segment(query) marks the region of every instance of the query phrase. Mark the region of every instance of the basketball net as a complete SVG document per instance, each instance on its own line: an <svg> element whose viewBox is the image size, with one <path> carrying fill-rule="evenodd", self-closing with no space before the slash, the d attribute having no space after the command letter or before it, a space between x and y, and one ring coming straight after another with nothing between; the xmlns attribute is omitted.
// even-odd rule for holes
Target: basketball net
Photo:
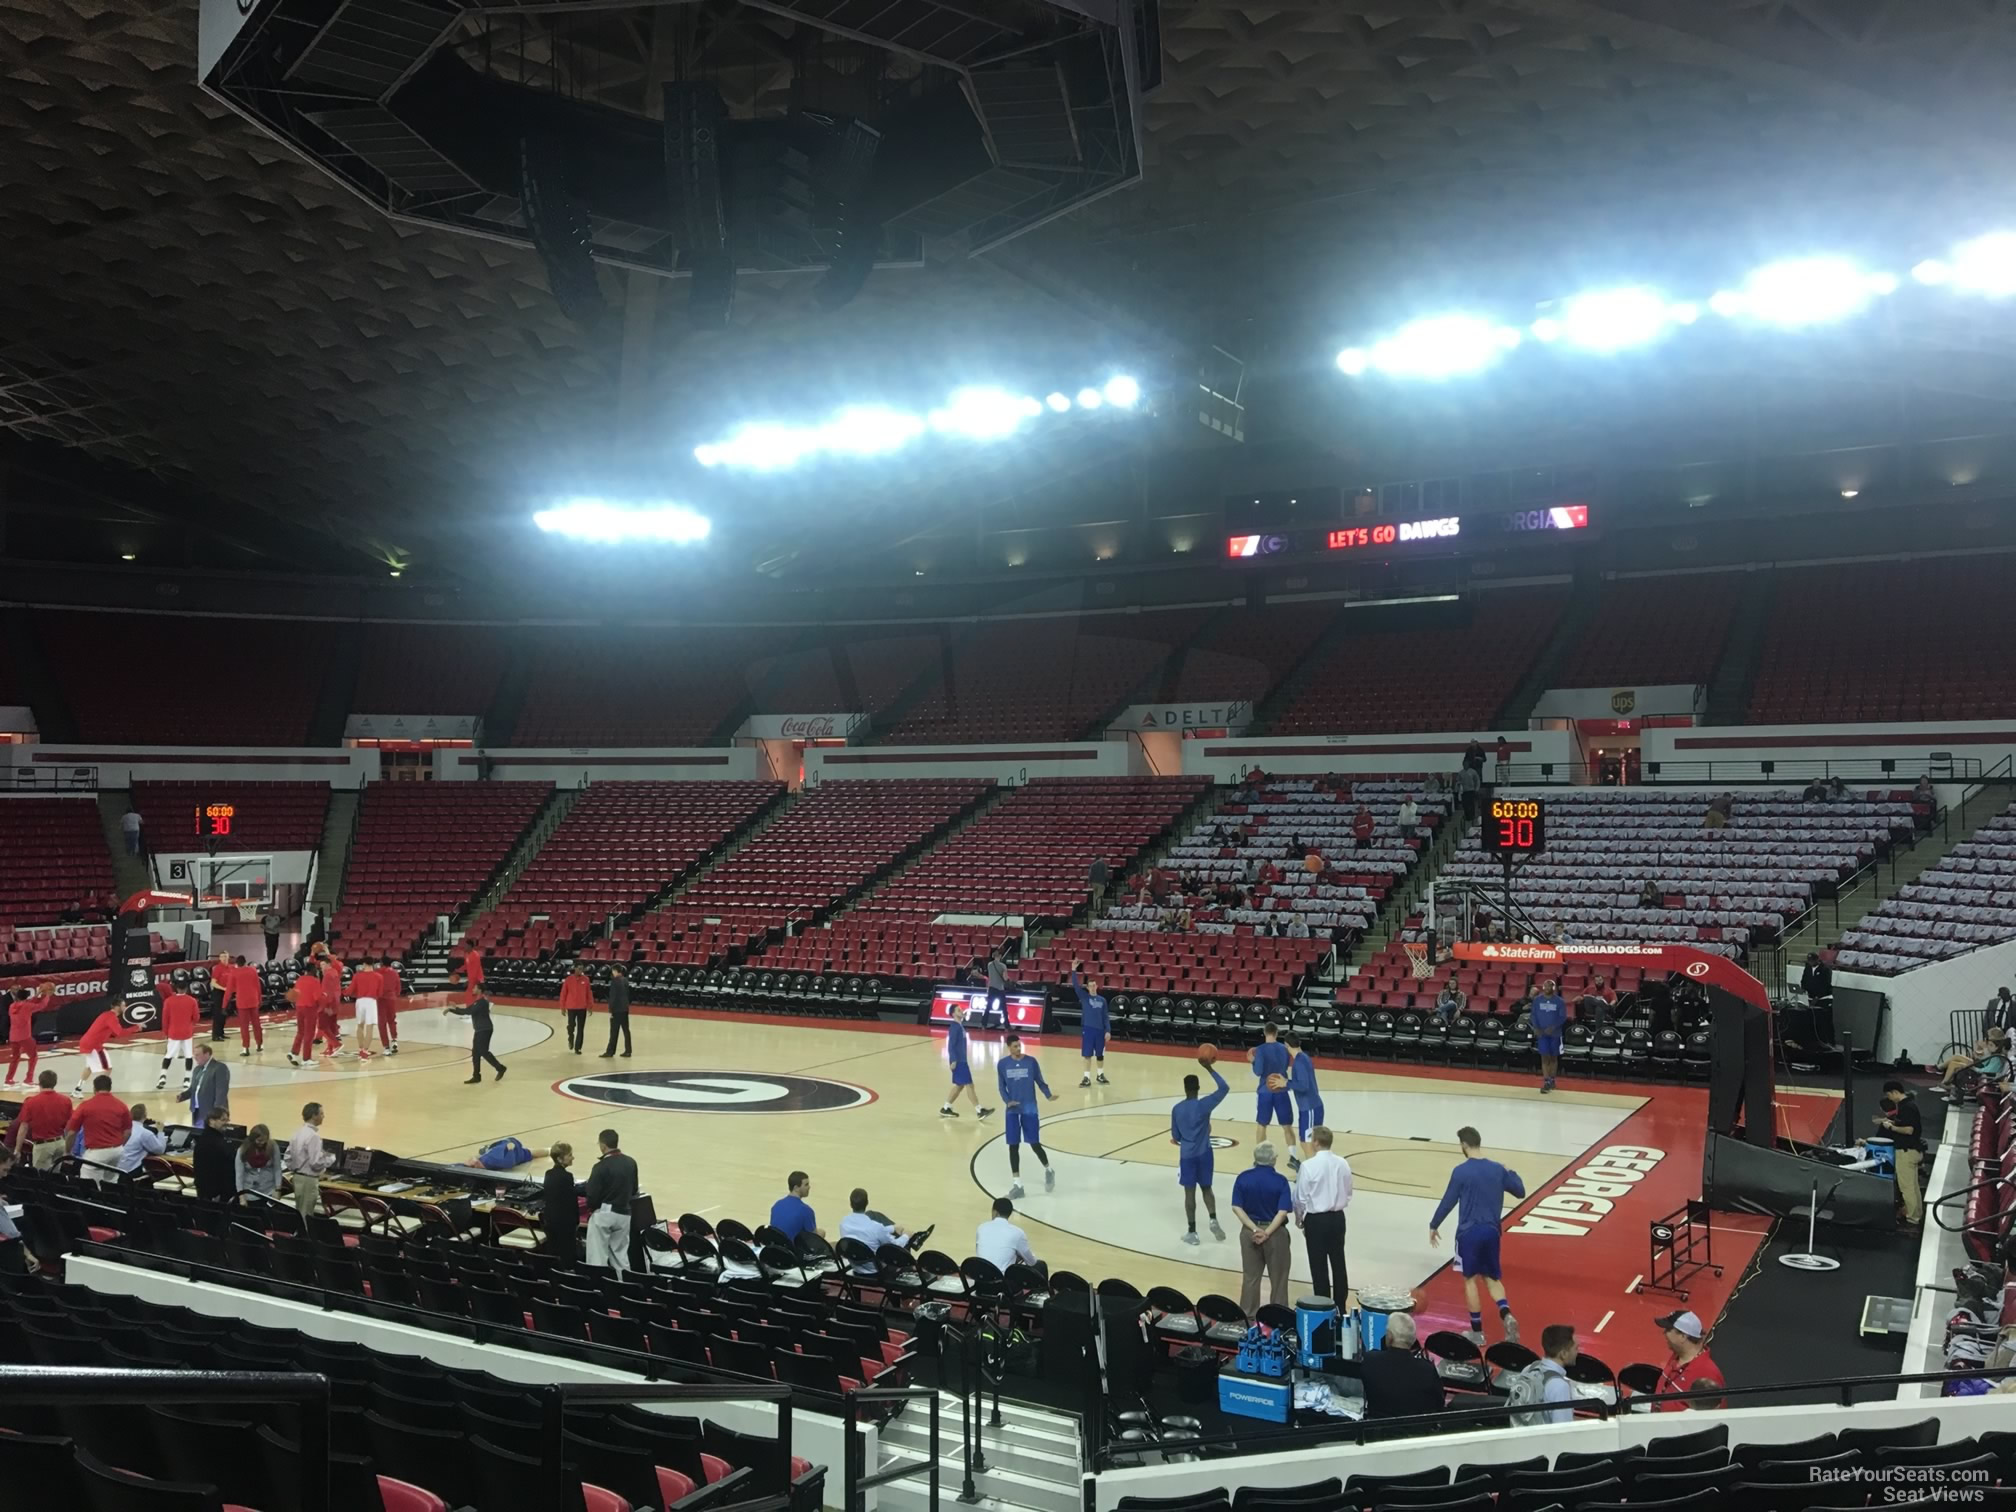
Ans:
<svg viewBox="0 0 2016 1512"><path fill-rule="evenodd" d="M1429 958L1427 941L1402 941L1402 949L1408 956L1412 976L1417 979L1425 979L1434 975L1435 965Z"/></svg>

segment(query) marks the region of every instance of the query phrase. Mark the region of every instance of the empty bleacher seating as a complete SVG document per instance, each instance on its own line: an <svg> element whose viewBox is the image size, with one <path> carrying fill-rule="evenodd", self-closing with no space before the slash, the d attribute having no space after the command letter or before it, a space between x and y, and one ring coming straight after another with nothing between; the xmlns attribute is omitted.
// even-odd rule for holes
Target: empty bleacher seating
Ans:
<svg viewBox="0 0 2016 1512"><path fill-rule="evenodd" d="M1190 703L1243 700L1258 704L1333 623L1341 609L1335 601L1276 605L1258 608L1234 607L1213 618L1192 640L1185 650L1172 701Z"/></svg>
<svg viewBox="0 0 2016 1512"><path fill-rule="evenodd" d="M509 659L512 633L500 626L365 623L357 679L351 702L354 712L373 715L482 715L487 711Z"/></svg>
<svg viewBox="0 0 2016 1512"><path fill-rule="evenodd" d="M453 914L469 904L502 865L552 791L550 782L380 783L367 784L362 798L341 901L332 921L332 936L343 955L407 954L438 915Z"/></svg>
<svg viewBox="0 0 2016 1512"><path fill-rule="evenodd" d="M1302 673L1287 704L1270 721L1273 733L1349 733L1488 728L1548 640L1568 597L1565 588L1494 590L1477 595L1459 624L1440 614L1417 627L1348 634L1333 641Z"/></svg>
<svg viewBox="0 0 2016 1512"><path fill-rule="evenodd" d="M1434 1005L1444 984L1453 980L1464 995L1466 1013L1488 1015L1507 1015L1530 996L1538 980L1550 977L1558 981L1564 998L1572 1005L1599 975L1618 994L1637 992L1645 974L1640 967L1607 963L1596 965L1576 960L1539 967L1520 963L1439 961L1427 976L1415 976L1413 961L1397 939L1368 960L1351 980L1336 991L1335 1000L1342 1007L1399 1010L1427 1010Z"/></svg>
<svg viewBox="0 0 2016 1512"><path fill-rule="evenodd" d="M321 675L346 627L312 620L285 621L50 610L37 615L36 626L43 655L70 708L81 740L125 745L299 747L306 745L321 688ZM243 657L280 668L256 687L239 690L129 669L142 651L149 656Z"/></svg>
<svg viewBox="0 0 2016 1512"><path fill-rule="evenodd" d="M1143 848L1164 832L1208 789L1208 778L1122 777L1079 779L1037 779L1012 792L993 809L865 900L856 913L869 916L901 914L924 919L946 914L1020 917L1028 921L1068 919L1090 901L1089 867L1104 860L1111 876L1121 875Z"/></svg>
<svg viewBox="0 0 2016 1512"><path fill-rule="evenodd" d="M2010 601L2008 558L1990 556L1826 565L1778 571L1746 717L1750 723L1980 719L2016 714L2016 608Z"/></svg>
<svg viewBox="0 0 2016 1512"><path fill-rule="evenodd" d="M1565 654L1550 681L1558 688L1706 684L1713 678L1743 586L1742 574L1721 573L1612 579L1603 586L1593 619Z"/></svg>
<svg viewBox="0 0 2016 1512"><path fill-rule="evenodd" d="M55 924L68 909L82 905L103 905L113 897L114 873L96 802L92 798L11 796L0 799L0 922L11 924Z"/></svg>
<svg viewBox="0 0 2016 1512"><path fill-rule="evenodd" d="M1891 975L1934 960L1945 959L2016 937L2016 805L1991 820L1843 935L1835 963L1842 969Z"/></svg>
<svg viewBox="0 0 2016 1512"><path fill-rule="evenodd" d="M792 808L729 858L707 870L667 905L644 915L581 952L586 958L709 964L758 942L790 922L814 923L976 803L992 785L972 779L922 779L906 781L835 781L800 796Z"/></svg>
<svg viewBox="0 0 2016 1512"><path fill-rule="evenodd" d="M321 843L330 790L325 782L144 782L133 783L131 804L143 816L149 846L157 852L246 851L316 851ZM216 834L208 811L221 804L233 809L227 834Z"/></svg>
<svg viewBox="0 0 2016 1512"><path fill-rule="evenodd" d="M1704 826L1712 792L1649 788L1534 790L1548 805L1547 852L1522 862L1513 882L1513 898L1539 929L1579 941L1685 942L1716 953L1740 957L1751 941L1772 936L1823 892L1916 831L1909 793L1871 793L1837 801L1809 801L1797 789L1737 791L1726 827ZM1502 865L1471 835L1440 873L1443 878L1502 887ZM1659 888L1660 907L1638 906L1647 880Z"/></svg>
<svg viewBox="0 0 2016 1512"><path fill-rule="evenodd" d="M534 645L531 679L511 742L518 747L666 747L706 743L748 702L747 664L787 643L797 632L757 628L686 627L630 631L555 629L542 631Z"/></svg>
<svg viewBox="0 0 2016 1512"><path fill-rule="evenodd" d="M630 914L703 861L783 793L782 783L753 781L716 782L599 782L581 796L493 910L477 921L464 937L485 950L531 960L571 945L610 914Z"/></svg>
<svg viewBox="0 0 2016 1512"><path fill-rule="evenodd" d="M1178 994L1272 1002L1282 1000L1331 947L1327 940L1191 934L1136 934L1106 929L1080 927L1062 933L1018 964L1011 974L1018 983L1036 985L1066 981L1073 959L1083 959L1086 975L1100 982L1103 991Z"/></svg>
<svg viewBox="0 0 2016 1512"><path fill-rule="evenodd" d="M983 622L968 638L955 644L949 685L943 678L899 716L884 738L891 743L932 744L1061 740L1085 736L1091 725L1143 687L1176 647L1201 624L1208 610L1165 610L1143 613Z"/></svg>

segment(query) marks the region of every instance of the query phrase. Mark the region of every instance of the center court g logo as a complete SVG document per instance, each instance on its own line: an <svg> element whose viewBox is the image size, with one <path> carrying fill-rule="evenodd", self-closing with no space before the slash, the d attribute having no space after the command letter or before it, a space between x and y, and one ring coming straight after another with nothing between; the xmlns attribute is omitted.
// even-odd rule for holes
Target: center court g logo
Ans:
<svg viewBox="0 0 2016 1512"><path fill-rule="evenodd" d="M874 1094L865 1088L838 1081L784 1074L710 1070L617 1071L567 1079L557 1084L556 1090L569 1097L630 1108L697 1113L797 1113L844 1110L874 1101Z"/></svg>

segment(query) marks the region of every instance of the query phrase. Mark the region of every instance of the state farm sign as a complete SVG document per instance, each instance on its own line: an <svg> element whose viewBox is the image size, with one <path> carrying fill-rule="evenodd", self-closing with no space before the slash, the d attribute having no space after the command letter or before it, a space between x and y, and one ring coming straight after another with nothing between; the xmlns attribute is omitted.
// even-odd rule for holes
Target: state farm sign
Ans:
<svg viewBox="0 0 2016 1512"><path fill-rule="evenodd" d="M866 722L865 714L834 712L751 716L740 733L746 738L802 741L845 740L860 730Z"/></svg>

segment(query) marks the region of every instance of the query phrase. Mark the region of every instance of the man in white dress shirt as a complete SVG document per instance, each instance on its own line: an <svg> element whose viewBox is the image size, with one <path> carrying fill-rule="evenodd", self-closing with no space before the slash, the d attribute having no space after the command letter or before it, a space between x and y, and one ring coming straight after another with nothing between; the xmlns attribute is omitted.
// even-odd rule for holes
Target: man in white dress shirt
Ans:
<svg viewBox="0 0 2016 1512"><path fill-rule="evenodd" d="M999 1196L992 1203L992 1219L977 1226L974 1253L992 1264L1004 1274L1014 1263L1028 1266L1047 1276L1047 1266L1036 1258L1025 1231L1012 1221L1014 1210L1011 1199Z"/></svg>
<svg viewBox="0 0 2016 1512"><path fill-rule="evenodd" d="M1333 1134L1327 1125L1310 1130L1309 1143L1316 1151L1302 1162L1294 1187L1295 1224L1303 1231L1315 1295L1333 1299L1341 1308L1347 1303L1349 1289L1345 1257L1346 1211L1353 1194L1353 1178L1348 1162L1332 1150Z"/></svg>

